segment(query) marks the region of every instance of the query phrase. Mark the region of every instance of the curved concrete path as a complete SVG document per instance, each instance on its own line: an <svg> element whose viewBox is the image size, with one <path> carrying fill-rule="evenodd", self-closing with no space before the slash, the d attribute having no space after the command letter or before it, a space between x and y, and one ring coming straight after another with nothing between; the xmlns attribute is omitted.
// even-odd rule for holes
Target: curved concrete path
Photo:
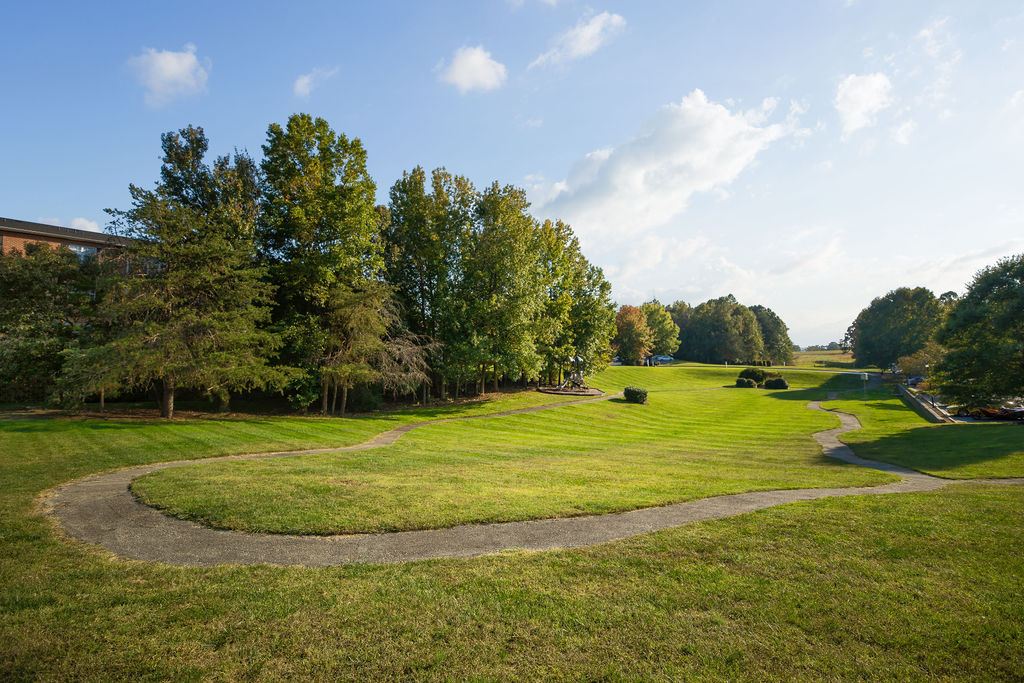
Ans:
<svg viewBox="0 0 1024 683"><path fill-rule="evenodd" d="M171 467L233 459L250 459L377 448L394 443L401 435L422 425L523 413L614 398L610 397L553 404L489 415L444 419L404 425L379 435L365 443L350 447L158 463L93 476L61 486L42 504L70 537L100 546L121 557L185 566L205 566L225 563L324 566L352 563L392 563L435 558L470 557L508 549L543 550L588 546L694 522L727 517L793 502L852 495L873 495L937 490L953 482L897 466L860 458L837 439L838 435L861 427L855 416L836 412L843 425L813 435L828 457L898 475L902 481L876 487L793 489L728 495L666 506L605 515L479 525L467 525L438 530L331 536L295 536L216 530L168 516L137 501L128 488L131 481L144 474ZM807 407L824 411L816 400ZM999 483L1024 483L1023 478Z"/></svg>

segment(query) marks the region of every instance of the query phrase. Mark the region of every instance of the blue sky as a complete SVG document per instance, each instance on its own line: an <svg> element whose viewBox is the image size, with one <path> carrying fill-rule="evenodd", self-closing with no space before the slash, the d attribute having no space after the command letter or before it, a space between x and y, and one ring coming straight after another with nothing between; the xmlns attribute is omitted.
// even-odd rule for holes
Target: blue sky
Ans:
<svg viewBox="0 0 1024 683"><path fill-rule="evenodd" d="M538 218L564 218L575 228L590 259L605 268L619 303L683 299L693 303L732 292L744 303L769 305L789 323L793 340L804 345L837 339L870 298L902 285L961 291L976 269L1024 249L1024 11L1019 2L704 2L587 3L570 0L479 0L474 2L130 3L21 3L7 7L0 65L0 216L102 229L106 207L127 207L129 183L150 186L159 175L159 134L193 123L205 127L215 155L243 147L258 156L267 125L300 110L326 118L336 130L363 139L381 203L403 169L445 166L483 186L495 180L527 187Z"/></svg>

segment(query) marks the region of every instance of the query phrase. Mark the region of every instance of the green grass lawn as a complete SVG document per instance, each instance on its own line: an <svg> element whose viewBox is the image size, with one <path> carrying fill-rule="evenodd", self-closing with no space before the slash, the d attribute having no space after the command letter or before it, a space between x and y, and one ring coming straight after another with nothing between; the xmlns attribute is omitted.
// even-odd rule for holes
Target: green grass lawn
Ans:
<svg viewBox="0 0 1024 683"><path fill-rule="evenodd" d="M957 483L934 493L833 499L783 506L729 519L700 523L585 549L532 553L510 552L479 558L325 568L250 566L187 568L124 560L60 536L35 504L39 493L77 476L142 462L353 442L399 418L392 416L370 429L354 421L273 419L156 423L61 420L0 421L0 680L276 680L280 678L358 680L485 680L864 679L1020 680L1024 673L1024 487ZM624 368L606 387L625 381L650 387L652 409L676 394L723 396L744 390L714 391L727 376L699 370L690 389L678 391L674 368ZM787 401L753 390L746 400L801 407L811 391L787 391ZM460 426L498 423L480 419ZM682 410L671 419L689 419Z"/></svg>
<svg viewBox="0 0 1024 683"><path fill-rule="evenodd" d="M858 371L862 370L878 371L877 367L867 368L861 368L853 358L852 353L837 350L835 351L808 351L794 352L794 361L793 366L799 368L807 368L828 369L842 371Z"/></svg>
<svg viewBox="0 0 1024 683"><path fill-rule="evenodd" d="M850 379L818 373L790 373L791 383L814 388L781 392L724 388L737 371L720 368L613 368L594 380L615 390L627 384L642 384L650 389L648 406L615 400L516 416L434 425L416 430L386 449L300 456L284 459L206 463L158 471L136 480L132 488L144 502L181 517L215 527L260 532L315 534L376 532L450 527L455 525L607 513L748 491L792 488L873 485L897 480L894 476L824 458L810 433L838 425L837 418L805 408L810 397L824 398L820 385L840 385Z"/></svg>
<svg viewBox="0 0 1024 683"><path fill-rule="evenodd" d="M864 428L841 436L861 457L893 463L941 477L970 479L987 478L1024 477L1024 425L1008 423L932 424L916 414L888 387L867 392L847 394L842 400L827 402L824 406L857 415Z"/></svg>

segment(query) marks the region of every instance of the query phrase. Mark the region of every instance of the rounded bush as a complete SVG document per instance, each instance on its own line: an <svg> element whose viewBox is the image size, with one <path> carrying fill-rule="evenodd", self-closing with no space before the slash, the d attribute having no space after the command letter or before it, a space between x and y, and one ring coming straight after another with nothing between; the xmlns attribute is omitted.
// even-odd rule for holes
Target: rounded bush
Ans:
<svg viewBox="0 0 1024 683"><path fill-rule="evenodd" d="M763 369L754 367L756 368L746 368L740 372L739 377L752 380L754 382L755 386L763 383L770 377L770 373Z"/></svg>
<svg viewBox="0 0 1024 683"><path fill-rule="evenodd" d="M625 400L632 403L645 404L647 401L647 390L645 389L633 386L624 387L624 394Z"/></svg>
<svg viewBox="0 0 1024 683"><path fill-rule="evenodd" d="M736 381L736 387L741 388L757 388L757 383L753 379L746 377L739 377Z"/></svg>
<svg viewBox="0 0 1024 683"><path fill-rule="evenodd" d="M782 377L774 377L766 380L764 384L764 388L769 389L788 389L789 385L786 379Z"/></svg>

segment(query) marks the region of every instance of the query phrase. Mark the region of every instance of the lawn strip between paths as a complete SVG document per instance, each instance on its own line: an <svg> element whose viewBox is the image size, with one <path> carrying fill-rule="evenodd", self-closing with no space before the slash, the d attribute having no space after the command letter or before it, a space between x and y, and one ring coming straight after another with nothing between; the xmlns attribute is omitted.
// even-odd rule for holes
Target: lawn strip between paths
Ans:
<svg viewBox="0 0 1024 683"><path fill-rule="evenodd" d="M156 470L204 462L277 457L378 448L392 444L410 430L430 424L513 415L615 398L617 395L531 407L485 415L440 419L402 425L355 446L159 463L96 475L61 486L43 499L42 506L72 538L98 545L117 556L182 566L208 566L222 564L257 564L323 566L358 563L394 563L428 559L477 556L512 549L536 551L589 546L695 522L729 517L783 504L832 497L932 491L954 482L891 464L858 458L837 436L861 428L855 416L830 410L841 418L841 427L812 434L828 457L901 476L901 482L871 487L793 489L734 494L665 506L603 515L492 524L465 525L437 530L330 536L300 536L251 533L212 529L166 515L137 501L128 487L133 479ZM1024 484L1022 479L999 479L999 483ZM812 401L807 408L821 410L820 401Z"/></svg>

